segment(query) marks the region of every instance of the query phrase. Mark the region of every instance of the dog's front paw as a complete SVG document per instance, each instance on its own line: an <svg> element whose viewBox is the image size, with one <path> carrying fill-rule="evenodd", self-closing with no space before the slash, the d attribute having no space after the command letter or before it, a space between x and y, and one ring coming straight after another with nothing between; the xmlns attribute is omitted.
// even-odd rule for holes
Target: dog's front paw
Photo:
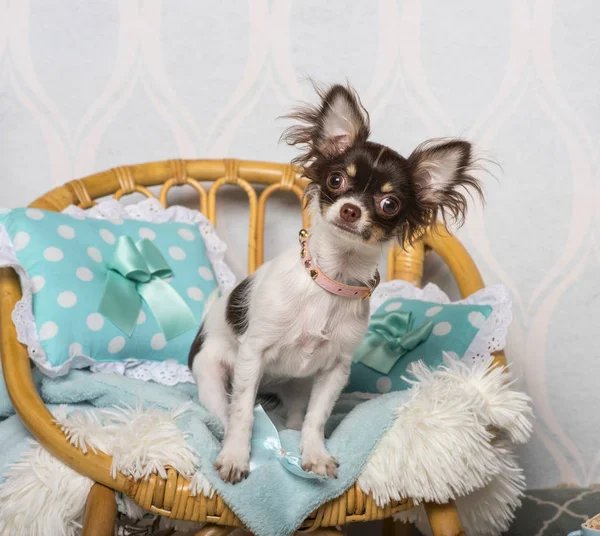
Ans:
<svg viewBox="0 0 600 536"><path fill-rule="evenodd" d="M302 469L320 475L335 478L337 478L337 471L339 464L335 458L329 454L326 450L315 452L304 450L302 457Z"/></svg>
<svg viewBox="0 0 600 536"><path fill-rule="evenodd" d="M216 460L214 468L218 471L220 476L223 481L235 484L247 478L249 473L248 456L241 452L233 452L223 448Z"/></svg>

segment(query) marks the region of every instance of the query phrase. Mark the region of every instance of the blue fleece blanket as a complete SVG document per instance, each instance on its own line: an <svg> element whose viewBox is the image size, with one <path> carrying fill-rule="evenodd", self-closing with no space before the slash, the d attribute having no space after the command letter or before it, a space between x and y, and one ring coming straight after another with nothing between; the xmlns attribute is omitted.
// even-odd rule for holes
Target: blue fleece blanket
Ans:
<svg viewBox="0 0 600 536"><path fill-rule="evenodd" d="M66 404L73 408L101 408L126 405L133 406L141 401L144 405L167 409L172 409L192 400L193 406L178 421L184 431L189 433L188 443L199 453L198 467L230 507L252 532L259 536L283 536L292 533L313 510L327 501L340 495L354 483L369 455L381 436L393 422L396 409L408 400L408 392L393 393L359 404L354 400L341 400L327 426L327 447L340 463L338 478L324 481L303 479L290 473L275 459L251 472L248 479L236 485L224 483L212 467L219 451L222 432L221 424L198 404L196 385L183 384L173 387L107 374L93 374L88 371L77 370L64 377L52 379L41 375L35 370L34 378L42 399L50 408L59 404ZM13 412L3 381L0 385L0 474L28 448L28 434ZM283 449L298 452L300 433L291 430L280 430Z"/></svg>

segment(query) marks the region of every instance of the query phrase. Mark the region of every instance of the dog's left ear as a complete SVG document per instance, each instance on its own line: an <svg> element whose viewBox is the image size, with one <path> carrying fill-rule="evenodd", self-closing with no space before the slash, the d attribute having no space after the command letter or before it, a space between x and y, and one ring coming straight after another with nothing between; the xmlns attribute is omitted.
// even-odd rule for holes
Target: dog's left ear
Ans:
<svg viewBox="0 0 600 536"><path fill-rule="evenodd" d="M465 195L470 188L483 199L483 191L479 180L472 175L473 167L472 147L470 143L460 140L452 140L441 142L430 141L419 146L410 156L408 160L417 197L420 203L430 214L434 221L440 211L444 217L448 213L461 223L464 219L467 208L467 200Z"/></svg>

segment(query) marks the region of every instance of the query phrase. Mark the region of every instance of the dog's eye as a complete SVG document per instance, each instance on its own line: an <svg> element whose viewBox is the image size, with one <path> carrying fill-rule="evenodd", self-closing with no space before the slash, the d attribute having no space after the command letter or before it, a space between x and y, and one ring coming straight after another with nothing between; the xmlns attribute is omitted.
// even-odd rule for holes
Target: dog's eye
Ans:
<svg viewBox="0 0 600 536"><path fill-rule="evenodd" d="M330 175L327 180L327 186L332 190L338 190L342 189L345 185L345 179L342 175L333 173L335 174Z"/></svg>
<svg viewBox="0 0 600 536"><path fill-rule="evenodd" d="M379 206L382 212L388 216L392 216L396 214L400 209L400 205L398 199L394 197L390 196L384 198L380 201Z"/></svg>

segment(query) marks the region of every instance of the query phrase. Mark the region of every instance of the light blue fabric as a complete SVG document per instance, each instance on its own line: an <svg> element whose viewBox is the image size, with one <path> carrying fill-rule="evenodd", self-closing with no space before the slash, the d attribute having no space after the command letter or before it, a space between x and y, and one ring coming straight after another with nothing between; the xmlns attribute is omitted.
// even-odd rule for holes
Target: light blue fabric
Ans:
<svg viewBox="0 0 600 536"><path fill-rule="evenodd" d="M420 344L400 357L386 375L360 362L353 362L349 383L346 388L345 392L384 393L391 391L400 391L410 388L410 384L401 377L407 375L408 366L415 361L422 360L432 369L443 364L443 351L462 357L478 334L482 325L491 315L492 307L488 305L478 305L451 303L441 304L411 299L393 298L380 305L374 316L379 316L386 313L392 314L397 311L410 312L413 318L412 329L424 328L429 321L433 323L431 334ZM365 350L361 347L358 351Z"/></svg>
<svg viewBox="0 0 600 536"><path fill-rule="evenodd" d="M249 463L249 471L251 472L255 470L269 462L273 459L278 459L284 468L300 478L324 480L329 477L323 475L319 475L311 471L305 471L302 467L302 458L300 452L290 452L283 449L279 433L276 426L265 411L260 404L254 407L254 421L251 440L251 453Z"/></svg>
<svg viewBox="0 0 600 536"><path fill-rule="evenodd" d="M199 454L198 466L214 488L251 531L258 536L281 536L292 533L315 508L341 494L352 485L382 434L392 425L396 409L408 400L408 392L390 394L362 403L351 397L341 400L326 428L328 436L327 447L340 463L338 479L308 480L294 475L284 468L276 457L251 472L247 480L235 485L224 483L212 467L219 451L222 428L219 422L197 403L180 418L179 424L188 434L188 442ZM112 375L73 370L66 376L54 379L43 377L39 386L41 396L47 405L68 404L71 409L92 406L101 408L127 404L133 407L140 399L147 405L167 409L177 407L188 401L197 402L197 387L191 384L180 384L173 387ZM8 448L0 450L0 474L27 448L26 436L17 418L0 421L0 447ZM281 430L280 437L283 448L290 452L298 452L300 435L297 431Z"/></svg>
<svg viewBox="0 0 600 536"><path fill-rule="evenodd" d="M33 308L41 345L51 365L56 368L74 355L83 355L102 362L135 359L158 361L172 359L186 365L188 353L202 316L206 301L212 293L219 291L216 278L208 258L205 243L196 225L174 222L156 223L128 220L77 219L70 215L33 209L14 209L0 216L0 220L12 241L19 261L32 279L36 291L33 297ZM109 271L108 266L120 236L129 236L132 240L149 239L157 247L172 271L173 279L164 279L190 308L196 324L182 334L168 341L147 303L143 301L140 315L130 337L98 312Z"/></svg>

